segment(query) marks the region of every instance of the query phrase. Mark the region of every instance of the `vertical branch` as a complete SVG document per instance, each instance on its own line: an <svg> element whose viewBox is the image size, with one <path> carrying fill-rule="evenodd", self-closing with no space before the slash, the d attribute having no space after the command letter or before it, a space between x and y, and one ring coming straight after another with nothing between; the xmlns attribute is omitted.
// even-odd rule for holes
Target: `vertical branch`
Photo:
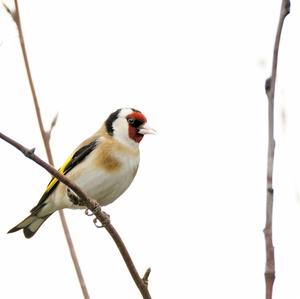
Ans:
<svg viewBox="0 0 300 299"><path fill-rule="evenodd" d="M266 299L272 299L273 286L275 279L275 267L274 248L272 238L273 210L274 191L273 188L273 175L274 153L275 149L274 128L274 104L275 86L277 71L278 54L281 34L283 25L285 18L290 12L290 0L282 0L280 15L274 46L271 78L266 79L265 89L268 99L268 149L267 172L267 192L266 215L266 221L264 230L266 251L265 279L266 285Z"/></svg>
<svg viewBox="0 0 300 299"><path fill-rule="evenodd" d="M19 35L19 38L28 79L32 95L39 126L43 141L49 163L53 166L54 165L53 158L50 146L50 134L56 120L54 120L49 133L46 132L43 123L40 109L32 77L29 65L25 44L22 29L19 12L18 1L14 0L15 8L15 12L11 14L16 23ZM71 237L69 229L67 225L64 213L61 209L59 213L63 229L68 245L69 249L73 262L82 291L85 299L89 299L89 295L79 263L73 243Z"/></svg>

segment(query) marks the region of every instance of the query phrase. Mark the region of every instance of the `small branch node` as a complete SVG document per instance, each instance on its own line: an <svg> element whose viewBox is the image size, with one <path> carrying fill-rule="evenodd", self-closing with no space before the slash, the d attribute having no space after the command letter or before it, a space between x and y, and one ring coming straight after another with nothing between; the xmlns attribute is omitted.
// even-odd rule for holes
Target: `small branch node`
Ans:
<svg viewBox="0 0 300 299"><path fill-rule="evenodd" d="M27 157L32 157L33 153L34 155L35 149L36 148L31 148L33 149L27 149L24 151L24 155Z"/></svg>
<svg viewBox="0 0 300 299"><path fill-rule="evenodd" d="M285 12L284 10L285 16L289 14L290 12L290 7L291 3L290 5L290 0L286 0L285 3L284 8Z"/></svg>
<svg viewBox="0 0 300 299"><path fill-rule="evenodd" d="M149 267L146 271L142 279L142 280L146 286L148 286L150 273L151 273L151 268Z"/></svg>
<svg viewBox="0 0 300 299"><path fill-rule="evenodd" d="M263 230L263 232L267 238L268 237L272 234L270 233L272 233L270 227L266 226Z"/></svg>
<svg viewBox="0 0 300 299"><path fill-rule="evenodd" d="M33 155L35 151L35 148L30 149L28 152L30 155Z"/></svg>
<svg viewBox="0 0 300 299"><path fill-rule="evenodd" d="M271 87L271 77L270 77L266 79L265 84L265 91L267 95L270 91Z"/></svg>
<svg viewBox="0 0 300 299"><path fill-rule="evenodd" d="M45 131L44 133L45 135L45 137L49 143L51 136L51 135L50 131Z"/></svg>

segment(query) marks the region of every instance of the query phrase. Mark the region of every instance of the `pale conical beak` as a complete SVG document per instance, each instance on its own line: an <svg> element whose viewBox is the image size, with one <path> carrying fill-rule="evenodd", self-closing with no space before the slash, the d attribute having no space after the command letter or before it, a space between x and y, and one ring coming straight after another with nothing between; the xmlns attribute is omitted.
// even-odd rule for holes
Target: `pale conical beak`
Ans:
<svg viewBox="0 0 300 299"><path fill-rule="evenodd" d="M140 126L139 125L138 132L138 133L143 135L148 134L157 134L157 131L148 126L148 124L146 123L144 124Z"/></svg>

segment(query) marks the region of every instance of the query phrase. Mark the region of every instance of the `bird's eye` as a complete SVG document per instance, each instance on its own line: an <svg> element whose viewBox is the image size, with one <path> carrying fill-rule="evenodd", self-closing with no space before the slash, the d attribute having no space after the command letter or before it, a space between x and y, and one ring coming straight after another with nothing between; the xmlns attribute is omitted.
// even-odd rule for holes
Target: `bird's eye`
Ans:
<svg viewBox="0 0 300 299"><path fill-rule="evenodd" d="M135 121L134 119L130 118L127 120L130 125L133 125Z"/></svg>
<svg viewBox="0 0 300 299"><path fill-rule="evenodd" d="M127 120L128 124L132 127L137 128L141 125L142 125L143 122L137 119L129 118Z"/></svg>

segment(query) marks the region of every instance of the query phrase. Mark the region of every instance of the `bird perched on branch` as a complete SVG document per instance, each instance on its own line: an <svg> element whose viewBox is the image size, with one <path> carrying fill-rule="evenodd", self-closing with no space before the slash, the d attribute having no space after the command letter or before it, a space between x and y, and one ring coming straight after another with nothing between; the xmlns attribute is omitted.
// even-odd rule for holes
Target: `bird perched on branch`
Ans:
<svg viewBox="0 0 300 299"><path fill-rule="evenodd" d="M59 170L63 174L76 184L91 198L95 200L102 206L108 205L118 198L129 186L135 177L138 168L140 156L139 153L139 144L145 134L155 134L155 131L148 126L146 117L140 111L130 108L123 108L117 110L110 115L99 130L93 135L80 144ZM31 210L31 214L7 233L15 232L22 229L26 238L31 238L49 216L57 210L67 208L86 208L73 201L75 196L71 196L70 191L64 184L59 182L56 178L52 178L40 200L36 206Z"/></svg>

